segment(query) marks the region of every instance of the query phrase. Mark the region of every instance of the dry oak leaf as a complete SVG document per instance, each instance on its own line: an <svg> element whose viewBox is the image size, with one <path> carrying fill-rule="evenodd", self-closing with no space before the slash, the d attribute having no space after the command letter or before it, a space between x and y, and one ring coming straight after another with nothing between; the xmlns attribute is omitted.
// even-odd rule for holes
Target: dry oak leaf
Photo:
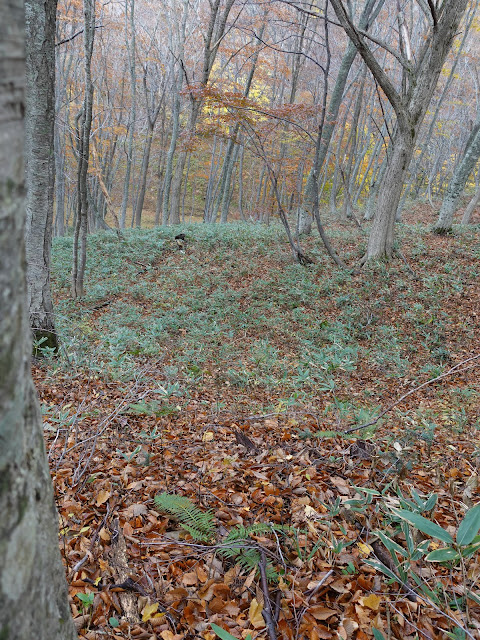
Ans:
<svg viewBox="0 0 480 640"><path fill-rule="evenodd" d="M374 594L370 594L369 596L361 598L359 602L363 606L368 608L372 610L373 611L378 611L381 602L381 598L378 596Z"/></svg>
<svg viewBox="0 0 480 640"><path fill-rule="evenodd" d="M192 586L196 585L198 581L198 577L196 572L194 571L195 572L185 573L182 578L182 584L185 586Z"/></svg>
<svg viewBox="0 0 480 640"><path fill-rule="evenodd" d="M266 419L264 422L265 427L268 429L275 429L277 426L278 428L278 420L274 419L275 420L270 419Z"/></svg>
<svg viewBox="0 0 480 640"><path fill-rule="evenodd" d="M344 619L343 623L339 627L337 631L338 637L344 640L348 640L353 637L354 632L360 627L357 622L353 620L349 619Z"/></svg>
<svg viewBox="0 0 480 640"><path fill-rule="evenodd" d="M141 503L135 503L130 505L125 509L121 512L129 519L132 519L140 516L148 514L148 509L145 504Z"/></svg>
<svg viewBox="0 0 480 640"><path fill-rule="evenodd" d="M262 615L263 607L257 600L255 597L250 603L249 614L249 621L255 629L265 628L265 621Z"/></svg>
<svg viewBox="0 0 480 640"><path fill-rule="evenodd" d="M109 542L111 538L111 536L107 529L104 527L103 526L99 533L99 536L101 540L105 542Z"/></svg>
<svg viewBox="0 0 480 640"><path fill-rule="evenodd" d="M214 593L213 588L215 582L214 578L210 578L198 591L198 595L202 600L209 601L214 597Z"/></svg>
<svg viewBox="0 0 480 640"><path fill-rule="evenodd" d="M103 489L102 488L97 495L96 502L96 506L98 507L107 502L111 495L111 492Z"/></svg>
<svg viewBox="0 0 480 640"><path fill-rule="evenodd" d="M142 612L142 620L143 622L147 622L149 620L155 615L158 610L158 603L154 603L152 604L147 604L144 608Z"/></svg>
<svg viewBox="0 0 480 640"><path fill-rule="evenodd" d="M317 605L315 606L309 607L309 613L317 620L322 620L320 621L326 620L338 613L336 611L325 607L321 605Z"/></svg>
<svg viewBox="0 0 480 640"><path fill-rule="evenodd" d="M184 588L178 587L171 590L165 594L165 600L170 603L176 601L181 600L188 597L188 591Z"/></svg>
<svg viewBox="0 0 480 640"><path fill-rule="evenodd" d="M330 480L335 486L341 495L349 496L351 492L350 486L346 480L338 476L332 476L331 478L330 476Z"/></svg>
<svg viewBox="0 0 480 640"><path fill-rule="evenodd" d="M184 634L174 634L172 631L168 630L163 630L160 634L163 640L181 640L184 638Z"/></svg>

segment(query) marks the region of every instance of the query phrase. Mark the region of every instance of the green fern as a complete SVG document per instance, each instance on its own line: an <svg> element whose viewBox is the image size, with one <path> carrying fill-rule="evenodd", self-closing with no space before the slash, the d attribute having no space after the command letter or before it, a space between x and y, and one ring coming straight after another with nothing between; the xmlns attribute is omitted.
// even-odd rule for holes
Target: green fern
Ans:
<svg viewBox="0 0 480 640"><path fill-rule="evenodd" d="M219 555L236 563L245 571L257 570L261 561L261 553L250 537L251 535L270 534L274 532L284 535L290 531L289 527L267 523L257 523L246 527L239 525L233 528L217 548ZM194 504L185 496L163 493L155 496L155 503L158 509L168 513L177 519L183 529L190 533L194 541L209 542L213 538L215 531L214 517L211 511L203 511ZM267 561L266 568L266 576L269 581L276 582L279 578L279 573L271 563Z"/></svg>
<svg viewBox="0 0 480 640"><path fill-rule="evenodd" d="M178 520L180 524L192 537L196 541L206 542L211 540L215 532L214 516L210 510L202 511L186 497L173 494L162 493L156 496L154 500L156 505L159 510L167 512Z"/></svg>
<svg viewBox="0 0 480 640"><path fill-rule="evenodd" d="M218 553L223 557L231 560L240 565L240 567L246 571L250 571L255 568L257 569L261 561L261 556L260 551L251 544L250 535L271 533L274 531L285 535L287 528L283 526L267 523L257 523L247 527L239 525L231 530L218 549ZM276 582L279 578L279 573L271 563L267 562L265 572L268 581Z"/></svg>

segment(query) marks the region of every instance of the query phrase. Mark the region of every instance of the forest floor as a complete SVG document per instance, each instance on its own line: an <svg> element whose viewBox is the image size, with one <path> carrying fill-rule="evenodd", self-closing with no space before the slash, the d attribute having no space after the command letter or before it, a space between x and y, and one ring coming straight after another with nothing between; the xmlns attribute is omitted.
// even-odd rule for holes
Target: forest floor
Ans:
<svg viewBox="0 0 480 640"><path fill-rule="evenodd" d="M467 511L474 525L478 519L480 452L480 227L456 228L455 236L433 236L421 206L398 229L403 258L350 273L340 271L328 260L316 233L304 241L306 252L316 260L307 268L293 263L282 228L250 225L188 225L183 227L98 234L89 238L86 296L78 303L68 297L72 239L56 239L53 251L53 282L63 355L36 361L34 376L44 412L46 443L60 518L61 547L67 569L73 615L81 638L215 639L215 623L236 638L303 639L480 638L480 564L475 544L470 553L460 543L470 537L457 527ZM353 224L328 224L331 239L349 266L357 263L365 247L365 238ZM181 249L174 237L181 230L187 237Z"/></svg>

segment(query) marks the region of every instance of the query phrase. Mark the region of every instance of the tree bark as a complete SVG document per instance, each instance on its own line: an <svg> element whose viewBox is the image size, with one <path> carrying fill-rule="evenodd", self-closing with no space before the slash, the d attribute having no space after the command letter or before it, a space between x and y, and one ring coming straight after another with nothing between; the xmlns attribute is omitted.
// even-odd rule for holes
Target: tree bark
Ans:
<svg viewBox="0 0 480 640"><path fill-rule="evenodd" d="M131 91L132 101L130 113L130 118L128 130L128 140L126 170L124 184L120 218L120 227L125 229L126 221L126 214L128 203L130 184L133 155L133 142L136 117L136 55L135 32L134 16L135 8L135 0L130 0L130 15L128 9L128 0L126 0L125 7L125 33L129 64ZM128 24L130 24L130 40L128 37Z"/></svg>
<svg viewBox="0 0 480 640"><path fill-rule="evenodd" d="M154 132L153 128L149 122L142 162L141 177L140 187L137 199L135 214L135 219L136 227L140 228L146 190L147 178L150 156Z"/></svg>
<svg viewBox="0 0 480 640"><path fill-rule="evenodd" d="M203 65L199 86L206 88L219 48L224 36L228 17L235 0L225 0L225 6L221 10L221 0L214 0L210 5L210 15L206 34L204 38ZM171 224L178 224L180 220L181 197L183 180L188 151L183 149L178 155L176 167L171 189L170 220ZM190 94L191 108L188 126L188 134L190 138L194 138L197 121L200 115L203 102L202 97L196 97L192 91Z"/></svg>
<svg viewBox="0 0 480 640"><path fill-rule="evenodd" d="M78 154L77 210L74 233L72 276L72 294L74 298L81 298L84 293L84 278L86 263L87 229L88 221L88 189L87 184L90 148L90 136L92 120L93 100L94 90L91 73L91 63L93 50L95 27L95 0L84 0L84 14L85 28L84 32L85 68L85 90L84 103L81 111L77 117L79 124L77 128Z"/></svg>
<svg viewBox="0 0 480 640"><path fill-rule="evenodd" d="M452 231L453 217L458 207L458 204L466 183L480 156L480 118L476 123L467 143L463 158L456 169L448 186L439 214L438 219L433 229L435 233L444 234Z"/></svg>
<svg viewBox="0 0 480 640"><path fill-rule="evenodd" d="M401 89L397 89L375 57L362 34L353 24L341 0L330 0L338 20L369 68L376 81L381 87L395 112L397 120L388 167L380 187L376 210L372 226L366 255L363 262L385 258L391 258L393 251L393 229L407 169L413 154L416 138L437 84L439 76L469 0L444 0L439 13L432 2L431 9L431 25L424 44L417 54L417 61L415 65L408 57L402 60L403 69Z"/></svg>
<svg viewBox="0 0 480 640"><path fill-rule="evenodd" d="M64 569L61 562L58 546L56 524L57 518L43 440L39 407L29 370L31 344L29 329L25 269L25 213L23 153L24 131L23 127L25 62L24 57L24 6L22 0L8 0L0 5L0 292L0 442L0 638L11 640L74 640L77 636L70 615Z"/></svg>
<svg viewBox="0 0 480 640"><path fill-rule="evenodd" d="M394 230L396 213L407 171L414 148L414 139L403 135L399 132L392 142L392 153L386 160L387 164L376 202L376 213L368 241L367 256L376 257L391 256L394 248ZM383 212L390 212L390 215L383 215Z"/></svg>
<svg viewBox="0 0 480 640"><path fill-rule="evenodd" d="M55 173L54 152L55 82L55 29L57 0L25 0L26 29L26 102L25 131L26 171L26 235L27 285L30 322L36 342L43 347L58 348L50 283L50 269L54 198L54 177Z"/></svg>
<svg viewBox="0 0 480 640"><path fill-rule="evenodd" d="M475 209L480 202L480 187L478 187L476 192L465 210L464 214L462 218L462 224L469 224L472 215Z"/></svg>

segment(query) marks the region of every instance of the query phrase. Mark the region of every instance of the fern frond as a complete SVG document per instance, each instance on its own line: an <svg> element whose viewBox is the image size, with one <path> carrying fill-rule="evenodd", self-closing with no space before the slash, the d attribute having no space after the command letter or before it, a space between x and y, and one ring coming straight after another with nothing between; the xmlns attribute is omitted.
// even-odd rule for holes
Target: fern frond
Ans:
<svg viewBox="0 0 480 640"><path fill-rule="evenodd" d="M195 541L209 541L213 536L215 531L214 516L210 510L203 511L194 504L186 497L174 494L163 493L155 496L155 504L159 510L167 512L178 520L183 529L190 533L192 537Z"/></svg>
<svg viewBox="0 0 480 640"><path fill-rule="evenodd" d="M250 540L250 535L256 535L270 533L274 530L278 532L284 532L284 526L268 523L257 523L246 527L238 525L230 531L218 549L218 553L224 558L235 562L244 570L248 572L255 568L258 570L258 566L261 561L261 556L259 551L255 545L254 541ZM279 574L271 563L267 563L266 568L266 576L268 581L277 582L279 578Z"/></svg>

